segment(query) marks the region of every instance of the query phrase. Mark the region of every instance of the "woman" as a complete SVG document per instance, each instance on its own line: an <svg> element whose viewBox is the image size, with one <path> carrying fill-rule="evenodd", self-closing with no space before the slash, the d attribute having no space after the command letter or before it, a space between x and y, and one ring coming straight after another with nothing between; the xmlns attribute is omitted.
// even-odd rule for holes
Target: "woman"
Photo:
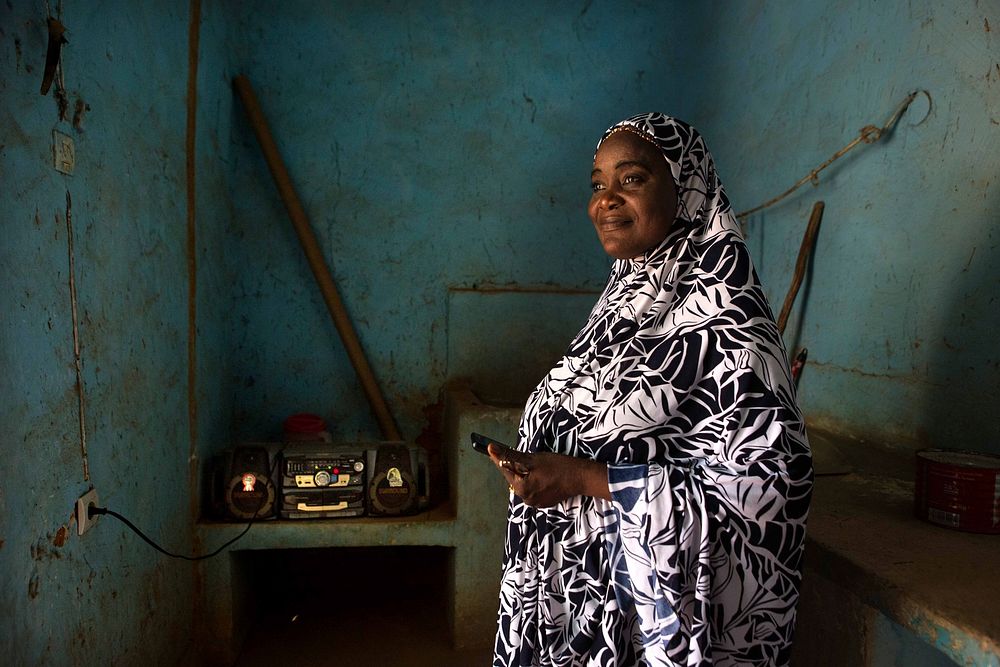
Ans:
<svg viewBox="0 0 1000 667"><path fill-rule="evenodd" d="M520 425L518 451L502 459L493 447L490 454L511 487L511 498L494 665L786 665L789 659L812 474L811 459L802 417L797 407L782 341L710 156L699 134L686 123L655 113L634 117L612 126L601 139L594 160L589 214L605 251L616 259L608 283L581 332L528 400Z"/></svg>

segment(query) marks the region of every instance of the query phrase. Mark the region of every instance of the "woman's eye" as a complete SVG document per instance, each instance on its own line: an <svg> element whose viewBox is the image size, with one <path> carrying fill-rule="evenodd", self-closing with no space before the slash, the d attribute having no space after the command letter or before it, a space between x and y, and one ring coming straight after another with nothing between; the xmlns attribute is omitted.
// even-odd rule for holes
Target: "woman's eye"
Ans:
<svg viewBox="0 0 1000 667"><path fill-rule="evenodd" d="M592 192L596 192L604 189L604 186L601 184L596 182L592 182L591 184L591 188Z"/></svg>
<svg viewBox="0 0 1000 667"><path fill-rule="evenodd" d="M625 176L622 180L623 185L642 183L642 177L637 174L630 174Z"/></svg>

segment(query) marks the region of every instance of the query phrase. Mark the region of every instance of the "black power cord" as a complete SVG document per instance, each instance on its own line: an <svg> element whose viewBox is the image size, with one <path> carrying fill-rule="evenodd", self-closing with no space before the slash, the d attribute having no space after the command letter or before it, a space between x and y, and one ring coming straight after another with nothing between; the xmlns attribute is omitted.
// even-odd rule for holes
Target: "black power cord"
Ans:
<svg viewBox="0 0 1000 667"><path fill-rule="evenodd" d="M170 557L192 561L198 561L216 556L229 546L244 536L249 530L253 524L256 517L252 518L242 532L222 545L210 554L195 556L191 556L172 553L162 548L146 535L129 520L120 514L110 509L91 505L88 508L88 516L93 517L96 515L110 515L118 519L130 528L152 547L158 551Z"/></svg>
<svg viewBox="0 0 1000 667"><path fill-rule="evenodd" d="M87 507L88 518L100 515L110 515L122 522L131 529L153 548L169 557L191 561L199 561L216 556L228 547L246 535L258 517L258 513L266 502L267 494L264 494L258 506L253 515L242 532L225 543L209 554L194 556L173 553L164 549L147 536L127 518L110 509L91 505ZM278 460L283 453L284 447L275 456L268 473L268 480L272 480L274 470Z"/></svg>

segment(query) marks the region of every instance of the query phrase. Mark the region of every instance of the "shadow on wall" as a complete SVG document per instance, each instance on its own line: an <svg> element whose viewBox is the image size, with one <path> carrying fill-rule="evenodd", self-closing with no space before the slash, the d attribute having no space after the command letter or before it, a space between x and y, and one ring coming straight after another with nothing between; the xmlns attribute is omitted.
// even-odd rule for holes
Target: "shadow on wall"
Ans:
<svg viewBox="0 0 1000 667"><path fill-rule="evenodd" d="M434 402L445 375L449 331L447 286L498 285L545 285L602 288L609 266L586 215L589 168L596 142L608 124L643 110L692 104L671 91L686 88L694 55L684 47L692 21L667 22L674 13L669 5L619 7L608 2L526 4L515 13L500 3L472 2L429 11L426 3L404 3L391 12L379 3L283 3L279 12L271 4L256 0L241 4L232 21L239 27L232 68L250 78L373 367L404 434L420 431L423 407ZM228 393L233 396L237 435L262 433L282 415L303 409L331 415L338 433L350 435L375 431L297 245L241 108L232 108L232 139L226 164L233 199L226 239L233 286L215 299L222 325L236 344ZM491 318L506 339L525 340L525 319L517 317L507 321ZM560 352L581 324L575 321L560 344ZM543 330L548 312L530 311Z"/></svg>
<svg viewBox="0 0 1000 667"><path fill-rule="evenodd" d="M988 211L1000 211L1000 194L984 201L982 218L983 230L967 230L970 236L977 238L964 265L951 283L948 314L942 320L946 325L929 343L935 345L928 361L931 370L927 392L924 396L923 423L919 425L919 437L926 446L965 449L996 452L1000 438L1000 421L994 415L984 414L984 407L997 404L1000 399L1000 352L995 343L1000 326L1000 262L997 251L999 233L995 221L998 214L989 215ZM954 341L979 341L974 345L965 346ZM982 308L984 302L991 307Z"/></svg>
<svg viewBox="0 0 1000 667"><path fill-rule="evenodd" d="M502 405L522 405L537 384L564 353L572 339L583 325L599 295L597 291L550 291L507 289L451 289L448 300L449 337L448 342L448 375L450 379L467 379L475 393L485 402Z"/></svg>

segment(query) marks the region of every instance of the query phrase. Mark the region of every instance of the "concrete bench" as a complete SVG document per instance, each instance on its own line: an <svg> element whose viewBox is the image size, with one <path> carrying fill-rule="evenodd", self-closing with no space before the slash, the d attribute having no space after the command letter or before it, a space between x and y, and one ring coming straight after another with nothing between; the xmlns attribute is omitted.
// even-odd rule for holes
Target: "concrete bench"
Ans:
<svg viewBox="0 0 1000 667"><path fill-rule="evenodd" d="M916 518L913 509L914 452L894 450L809 429L817 474L808 526L803 586L792 665L882 666L899 665L943 666L953 665L1000 666L1000 536L966 533L936 526Z"/></svg>
<svg viewBox="0 0 1000 667"><path fill-rule="evenodd" d="M241 556L249 550L357 547L432 546L449 548L448 578L446 596L453 642L457 649L490 644L494 639L508 495L506 485L487 458L475 452L469 444L469 432L476 431L513 444L521 408L484 405L467 388L447 391L443 452L448 477L449 497L446 502L416 516L395 518L354 518L327 520L261 521L227 551L200 564L200 644L210 653L206 664L232 664L255 618L254 581L241 565ZM198 541L206 550L223 543L243 530L244 524L202 521L196 526Z"/></svg>

